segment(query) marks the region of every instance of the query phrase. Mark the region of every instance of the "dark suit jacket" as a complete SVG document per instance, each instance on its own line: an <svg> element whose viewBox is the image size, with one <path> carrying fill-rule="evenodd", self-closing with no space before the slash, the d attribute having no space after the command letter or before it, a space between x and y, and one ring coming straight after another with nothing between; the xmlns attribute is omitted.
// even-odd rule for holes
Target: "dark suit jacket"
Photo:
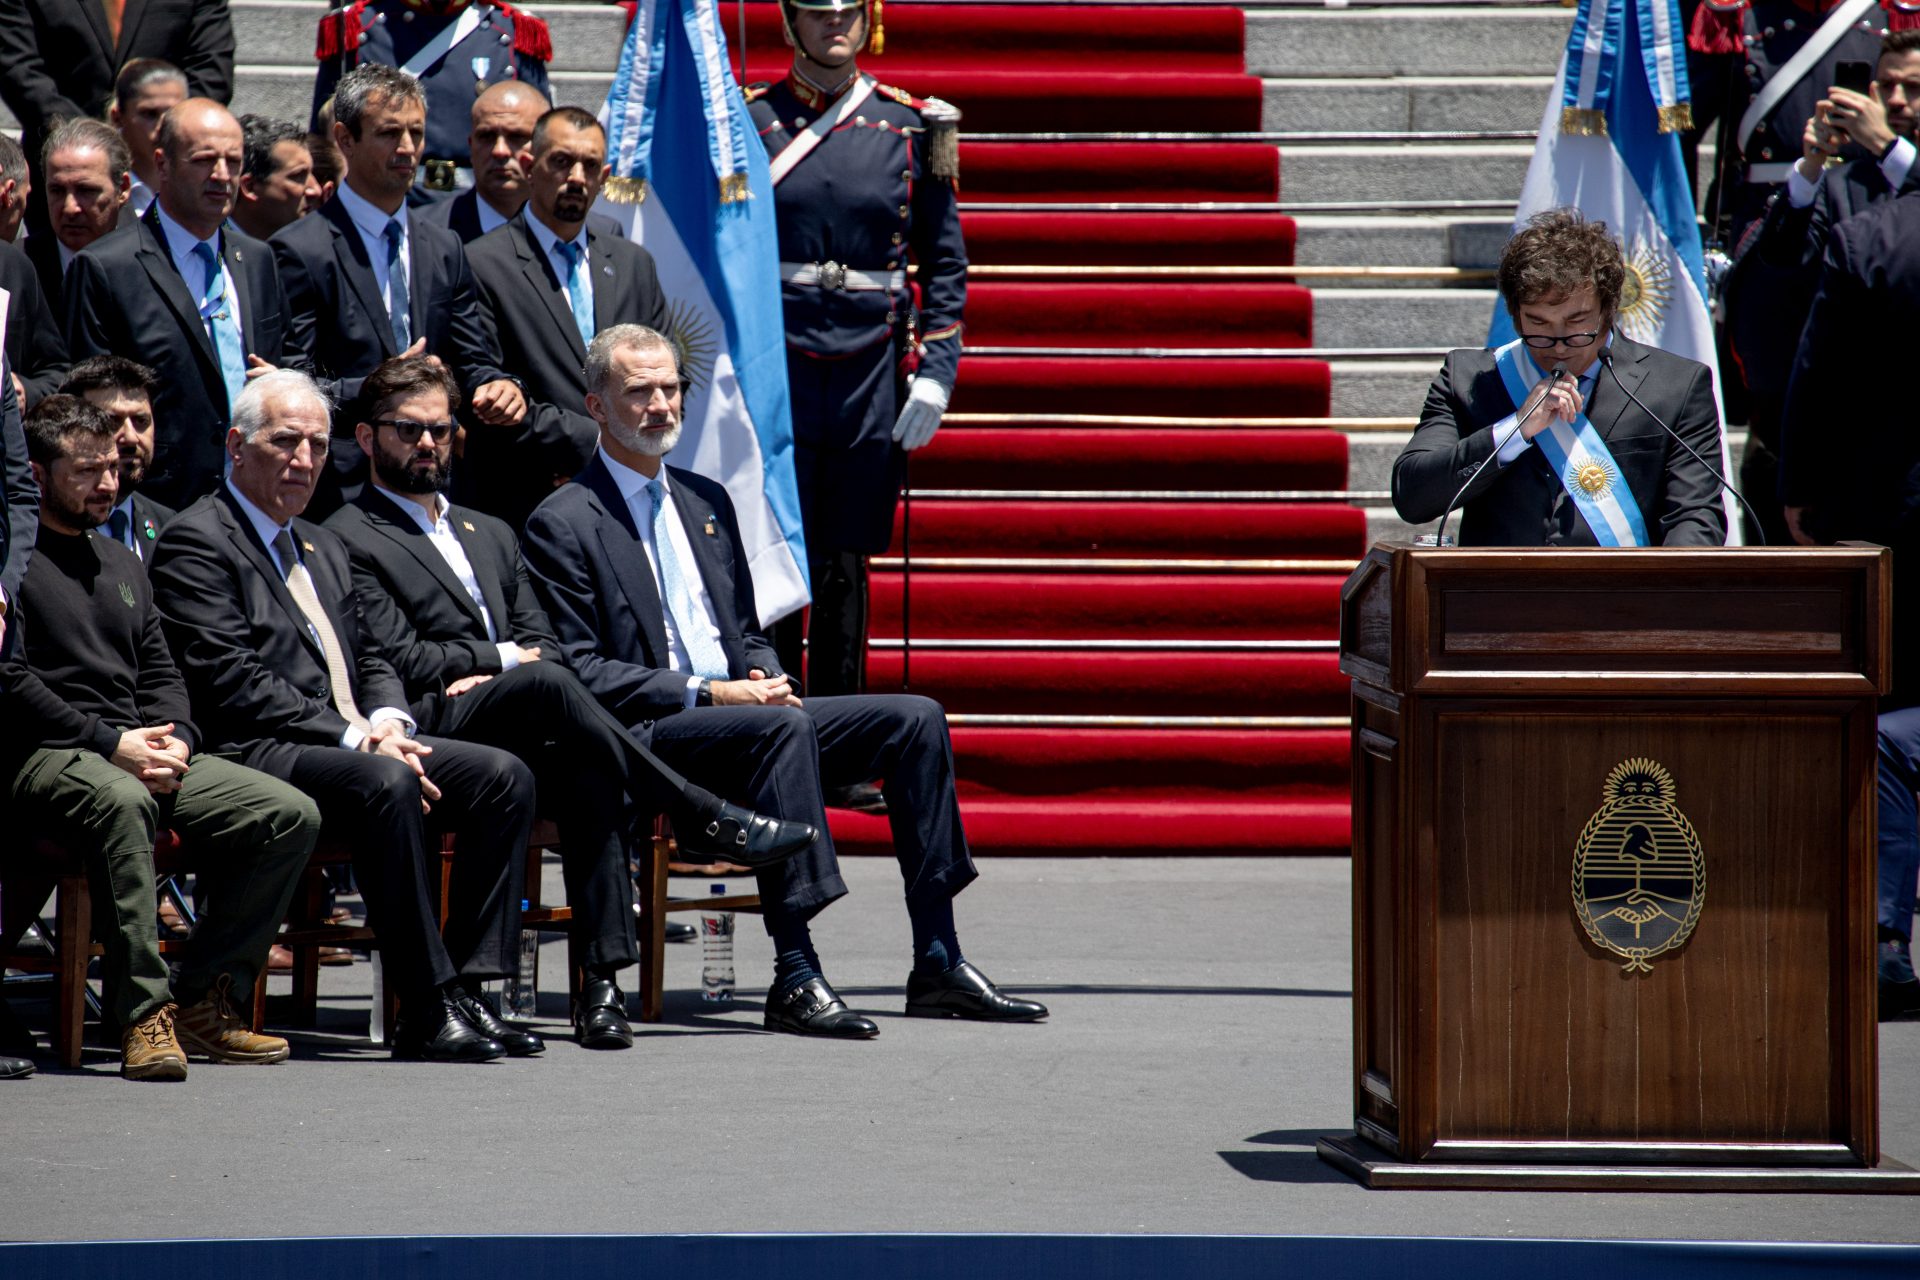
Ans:
<svg viewBox="0 0 1920 1280"><path fill-rule="evenodd" d="M337 746L348 725L333 705L324 655L268 553L225 485L176 515L159 542L148 569L168 640L188 685L197 721L210 750L237 752L246 763L271 770L273 756L295 746ZM301 518L290 527L345 656L356 704L366 714L382 706L405 706L404 688L367 631L344 543L335 535Z"/></svg>
<svg viewBox="0 0 1920 1280"><path fill-rule="evenodd" d="M417 209L417 216L429 219L455 233L464 245L470 245L483 235L477 204L479 196L475 189L469 188L448 199L436 200ZM588 229L624 238L624 231L619 221L597 214L589 214L587 221Z"/></svg>
<svg viewBox="0 0 1920 1280"><path fill-rule="evenodd" d="M156 422L156 458L143 487L154 499L179 508L211 490L222 474L224 435L230 419L227 393L216 352L194 296L174 264L158 225L156 204L139 223L101 238L76 257L64 282L68 351L75 361L99 354L120 354L152 367L161 383L152 403ZM290 325L288 310L268 246L228 226L222 233L222 259L239 296L245 351L279 367L305 368L309 362Z"/></svg>
<svg viewBox="0 0 1920 1280"><path fill-rule="evenodd" d="M37 173L40 146L52 116L105 118L117 72L129 59L159 57L180 68L187 77L190 95L228 102L232 94L235 41L227 0L125 0L118 41L111 40L102 0L0 0L0 95L23 125L24 145Z"/></svg>
<svg viewBox="0 0 1920 1280"><path fill-rule="evenodd" d="M479 608L420 525L392 498L369 484L355 501L332 514L324 527L338 534L349 549L353 576L368 628L406 686L410 709L421 726L437 723L447 684L471 674L498 674L503 668L495 642L489 639ZM499 519L459 506L451 506L447 518L472 567L499 640L543 649L543 658L560 661L560 646L533 590L514 533Z"/></svg>
<svg viewBox="0 0 1920 1280"><path fill-rule="evenodd" d="M1893 543L1913 535L1914 513L1920 509L1920 439L1912 429L1913 406L1906 373L1913 359L1912 335L1920 324L1920 190L1911 189L1835 226L1829 238L1818 289L1804 328L1783 415L1779 497L1786 506L1815 507L1821 536Z"/></svg>
<svg viewBox="0 0 1920 1280"><path fill-rule="evenodd" d="M58 240L50 229L42 229L27 235L29 228L23 225L21 241L17 242L35 271L42 294L53 315L64 340L65 331L64 280L60 265ZM36 198L32 203L38 205L44 203Z"/></svg>
<svg viewBox="0 0 1920 1280"><path fill-rule="evenodd" d="M365 244L346 209L337 197L279 231L270 242L287 297L293 333L303 349L311 353L317 375L335 397L340 413L335 424L350 428L361 383L384 359L399 354ZM410 268L409 312L412 336L425 339L427 352L444 360L469 397L478 386L503 377L497 342L482 310L463 249L450 230L409 213Z"/></svg>
<svg viewBox="0 0 1920 1280"><path fill-rule="evenodd" d="M577 478L544 501L529 520L524 543L528 566L559 640L560 653L604 706L629 725L659 719L683 707L688 675L670 670L663 611L645 548L611 472L597 455ZM777 674L782 668L768 637L757 628L752 583L733 506L722 484L669 466L671 492L716 615L731 678L746 678L751 668Z"/></svg>
<svg viewBox="0 0 1920 1280"><path fill-rule="evenodd" d="M8 291L5 347L7 358L26 387L28 407L56 391L70 364L60 318L42 290L38 271L23 251L10 244L0 244L0 287Z"/></svg>
<svg viewBox="0 0 1920 1280"><path fill-rule="evenodd" d="M529 403L528 417L513 434L470 430L467 441L465 486L471 502L518 526L552 487L553 478L575 476L595 454L599 429L586 411L583 369L586 354L565 288L528 228L525 209L513 220L469 245L467 252L478 288L512 372L522 380ZM633 323L668 332L668 312L652 256L643 248L590 222L587 229L595 333L615 324Z"/></svg>
<svg viewBox="0 0 1920 1280"><path fill-rule="evenodd" d="M0 542L0 584L9 602L16 600L30 562L38 531L38 487L30 468L21 411L12 388L9 363L0 358ZM0 647L0 657L14 651L13 629L9 628Z"/></svg>
<svg viewBox="0 0 1920 1280"><path fill-rule="evenodd" d="M143 491L135 493L132 498L131 514L136 552L144 562L151 560L157 544L157 537L178 513L175 509L152 499ZM154 536L151 540L144 535L150 525ZM106 532L102 525L102 535Z"/></svg>
<svg viewBox="0 0 1920 1280"><path fill-rule="evenodd" d="M1416 431L1395 463L1392 481L1394 505L1403 519L1416 525L1436 521L1468 477L1496 448L1491 426L1515 410L1489 349L1450 352L1430 390ZM1653 544L1671 546L1723 546L1727 528L1717 480L1626 396L1604 368L1595 364L1597 378L1585 411L1607 446L1642 513ZM1536 444L1504 467L1496 461L1480 474L1461 499L1460 544L1484 546L1594 546L1595 537ZM1618 378L1704 458L1717 464L1720 454L1720 429L1708 367L1616 336L1611 344Z"/></svg>

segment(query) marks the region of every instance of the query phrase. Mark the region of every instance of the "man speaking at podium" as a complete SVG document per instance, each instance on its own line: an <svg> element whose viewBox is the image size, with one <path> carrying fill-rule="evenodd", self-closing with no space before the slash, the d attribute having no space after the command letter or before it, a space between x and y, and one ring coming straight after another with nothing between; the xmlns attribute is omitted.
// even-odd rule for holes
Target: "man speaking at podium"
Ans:
<svg viewBox="0 0 1920 1280"><path fill-rule="evenodd" d="M1395 464L1391 488L1396 511L1408 523L1429 523L1459 509L1462 546L1722 546L1726 522L1719 482L1704 459L1720 457L1720 426L1708 367L1632 341L1612 331L1627 273L1619 246L1604 223L1588 221L1572 209L1539 213L1507 243L1498 269L1498 286L1521 337L1498 350L1457 350L1448 355L1426 398L1419 425Z"/></svg>

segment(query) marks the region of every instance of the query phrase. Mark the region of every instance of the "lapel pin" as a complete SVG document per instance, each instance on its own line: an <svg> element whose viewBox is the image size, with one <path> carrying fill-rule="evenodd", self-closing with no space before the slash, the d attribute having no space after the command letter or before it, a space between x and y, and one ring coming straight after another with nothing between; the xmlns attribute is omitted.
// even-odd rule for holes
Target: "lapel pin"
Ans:
<svg viewBox="0 0 1920 1280"><path fill-rule="evenodd" d="M713 521L710 519L704 523L704 533L708 536L717 536L717 532Z"/></svg>
<svg viewBox="0 0 1920 1280"><path fill-rule="evenodd" d="M477 532L475 525L469 521L463 519L461 523L463 528L470 532Z"/></svg>
<svg viewBox="0 0 1920 1280"><path fill-rule="evenodd" d="M614 274L611 265L607 265L603 267L603 275L610 277Z"/></svg>
<svg viewBox="0 0 1920 1280"><path fill-rule="evenodd" d="M316 552L316 547L309 541L303 540L302 545L303 549L310 553Z"/></svg>
<svg viewBox="0 0 1920 1280"><path fill-rule="evenodd" d="M153 540L157 538L157 531L153 522L150 518L143 521L143 532L145 537L149 540Z"/></svg>

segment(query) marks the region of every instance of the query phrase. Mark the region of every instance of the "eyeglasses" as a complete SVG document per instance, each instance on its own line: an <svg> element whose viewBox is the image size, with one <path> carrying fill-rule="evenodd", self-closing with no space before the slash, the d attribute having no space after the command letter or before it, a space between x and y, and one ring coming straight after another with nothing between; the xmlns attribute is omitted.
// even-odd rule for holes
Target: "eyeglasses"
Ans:
<svg viewBox="0 0 1920 1280"><path fill-rule="evenodd" d="M1530 348L1541 349L1562 345L1569 348L1582 348L1592 345L1604 331L1597 330L1563 335L1545 335L1541 334L1521 335L1523 343Z"/></svg>
<svg viewBox="0 0 1920 1280"><path fill-rule="evenodd" d="M311 435L294 431L279 431L264 437L264 443L276 451L290 455L295 453L303 443L309 447L312 457L317 460L326 457L330 448L330 438L325 435Z"/></svg>
<svg viewBox="0 0 1920 1280"><path fill-rule="evenodd" d="M423 434L428 434L436 442L450 439L459 425L451 420L433 423L422 423L407 419L375 419L373 425L391 427L401 441L408 444L417 443Z"/></svg>

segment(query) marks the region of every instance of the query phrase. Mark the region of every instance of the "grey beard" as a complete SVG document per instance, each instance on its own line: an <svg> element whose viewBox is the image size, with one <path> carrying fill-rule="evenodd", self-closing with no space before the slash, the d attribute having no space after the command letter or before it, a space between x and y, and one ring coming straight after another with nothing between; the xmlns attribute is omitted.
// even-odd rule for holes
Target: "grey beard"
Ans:
<svg viewBox="0 0 1920 1280"><path fill-rule="evenodd" d="M671 451L679 442L683 431L683 423L678 422L664 435L656 438L638 429L621 426L612 426L611 433L621 445L639 454L655 457L662 457Z"/></svg>

